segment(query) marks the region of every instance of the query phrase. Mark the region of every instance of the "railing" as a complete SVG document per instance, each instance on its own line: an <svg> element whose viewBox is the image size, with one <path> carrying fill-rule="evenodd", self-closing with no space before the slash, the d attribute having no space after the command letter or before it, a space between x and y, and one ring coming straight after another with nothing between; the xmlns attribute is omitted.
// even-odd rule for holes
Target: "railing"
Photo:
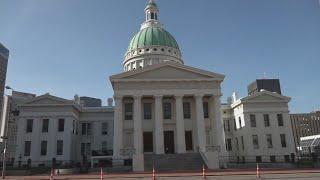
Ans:
<svg viewBox="0 0 320 180"><path fill-rule="evenodd" d="M125 156L133 157L131 156L135 154L135 149L133 148L123 148L125 149L120 149L120 155Z"/></svg>
<svg viewBox="0 0 320 180"><path fill-rule="evenodd" d="M112 156L113 154L113 150L92 150L92 156Z"/></svg>
<svg viewBox="0 0 320 180"><path fill-rule="evenodd" d="M206 146L206 152L213 152L218 151L219 153L221 149L220 146Z"/></svg>

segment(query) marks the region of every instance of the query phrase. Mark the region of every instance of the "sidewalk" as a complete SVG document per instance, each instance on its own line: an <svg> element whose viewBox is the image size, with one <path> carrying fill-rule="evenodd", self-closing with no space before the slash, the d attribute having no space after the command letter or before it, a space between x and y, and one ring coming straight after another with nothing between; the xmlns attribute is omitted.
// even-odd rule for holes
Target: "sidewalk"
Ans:
<svg viewBox="0 0 320 180"><path fill-rule="evenodd" d="M249 175L256 175L256 169L247 169L243 170L235 169L224 169L226 170L210 171L206 172L206 177L223 176L233 176L240 175L238 176ZM284 174L299 174L316 173L320 175L320 169L272 169L261 169L261 175ZM148 178L152 178L152 172L144 172L142 173L135 173L113 174L104 173L104 179L127 179ZM178 177L202 177L202 171L196 172L189 172L185 171L183 172L171 172L157 173L156 176L159 177L171 178ZM64 175L56 176L53 178L59 180L66 179L99 179L101 174L97 173L86 174ZM49 174L47 175L25 176L7 176L7 179L14 179L18 180L21 179L30 180L49 179Z"/></svg>

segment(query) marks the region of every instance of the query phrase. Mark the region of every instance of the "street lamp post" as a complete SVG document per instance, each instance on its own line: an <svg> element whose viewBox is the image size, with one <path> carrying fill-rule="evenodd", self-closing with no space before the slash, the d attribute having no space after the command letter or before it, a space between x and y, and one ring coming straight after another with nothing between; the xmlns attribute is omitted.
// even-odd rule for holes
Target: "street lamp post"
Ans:
<svg viewBox="0 0 320 180"><path fill-rule="evenodd" d="M3 155L2 170L2 179L5 179L6 163L6 156L7 146L7 142L8 136L7 138L8 132L7 128L8 124L8 123L5 123L4 132L5 130L5 135L0 137L2 138L0 139L3 139L4 143ZM6 86L5 89L7 89L13 91L13 90L10 86ZM9 112L9 117L10 119L10 115L11 115ZM11 108L8 110L11 111ZM9 122L9 120L7 121Z"/></svg>
<svg viewBox="0 0 320 180"><path fill-rule="evenodd" d="M1 136L2 140L3 138L4 144L3 155L2 170L2 179L5 179L6 163L6 158L7 144L7 139L9 139L5 136Z"/></svg>

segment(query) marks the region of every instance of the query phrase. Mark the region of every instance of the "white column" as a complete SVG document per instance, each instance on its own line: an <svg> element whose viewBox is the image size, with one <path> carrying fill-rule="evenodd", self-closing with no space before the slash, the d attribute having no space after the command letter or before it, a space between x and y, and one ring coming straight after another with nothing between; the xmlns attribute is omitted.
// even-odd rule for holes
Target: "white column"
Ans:
<svg viewBox="0 0 320 180"><path fill-rule="evenodd" d="M142 134L142 127L141 104L141 96L134 96L134 143L135 153L137 154L141 154L143 153L142 142L143 137Z"/></svg>
<svg viewBox="0 0 320 180"><path fill-rule="evenodd" d="M143 140L142 121L141 101L141 96L139 95L135 96L134 97L134 116L133 121L134 125L134 142L135 154L133 154L132 158L133 162L133 166L132 167L134 172L140 172L144 171L144 164L143 145Z"/></svg>
<svg viewBox="0 0 320 180"><path fill-rule="evenodd" d="M215 130L216 134L215 136L216 138L216 142L220 147L220 151L221 153L225 153L226 152L225 139L225 134L223 124L223 120L221 116L221 105L220 96L215 96L213 97L214 113Z"/></svg>
<svg viewBox="0 0 320 180"><path fill-rule="evenodd" d="M195 96L196 104L196 109L197 133L199 147L199 151L204 152L206 151L206 140L205 123L204 119L203 102L203 95L197 95Z"/></svg>
<svg viewBox="0 0 320 180"><path fill-rule="evenodd" d="M176 95L175 97L176 103L175 101L176 109L176 121L177 139L177 152L180 153L184 153L186 152L185 135L185 130L183 114L183 96L181 95Z"/></svg>
<svg viewBox="0 0 320 180"><path fill-rule="evenodd" d="M114 97L115 101L114 118L114 128L113 147L113 158L115 159L119 159L120 157L120 151L123 147L123 119L122 106L123 108L122 101L123 100L122 96L116 96Z"/></svg>
<svg viewBox="0 0 320 180"><path fill-rule="evenodd" d="M154 122L155 128L155 143L156 147L155 150L156 154L164 154L164 142L163 125L163 112L162 99L162 95L157 95L153 98L155 98L155 124Z"/></svg>

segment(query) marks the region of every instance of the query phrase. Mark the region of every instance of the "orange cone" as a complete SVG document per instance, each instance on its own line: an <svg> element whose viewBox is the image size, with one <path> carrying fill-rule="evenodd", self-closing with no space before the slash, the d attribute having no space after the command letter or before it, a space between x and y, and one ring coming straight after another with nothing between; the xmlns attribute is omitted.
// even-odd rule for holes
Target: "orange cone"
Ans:
<svg viewBox="0 0 320 180"><path fill-rule="evenodd" d="M155 169L153 164L152 176L152 180L156 180Z"/></svg>
<svg viewBox="0 0 320 180"><path fill-rule="evenodd" d="M260 178L260 175L259 166L257 162L256 175L257 176L255 177Z"/></svg>
<svg viewBox="0 0 320 180"><path fill-rule="evenodd" d="M103 173L103 169L101 167L100 176L100 180L103 180L104 174Z"/></svg>
<svg viewBox="0 0 320 180"><path fill-rule="evenodd" d="M50 180L54 180L54 169L51 169Z"/></svg>
<svg viewBox="0 0 320 180"><path fill-rule="evenodd" d="M202 176L205 180L206 179L205 166L203 164L202 172Z"/></svg>

